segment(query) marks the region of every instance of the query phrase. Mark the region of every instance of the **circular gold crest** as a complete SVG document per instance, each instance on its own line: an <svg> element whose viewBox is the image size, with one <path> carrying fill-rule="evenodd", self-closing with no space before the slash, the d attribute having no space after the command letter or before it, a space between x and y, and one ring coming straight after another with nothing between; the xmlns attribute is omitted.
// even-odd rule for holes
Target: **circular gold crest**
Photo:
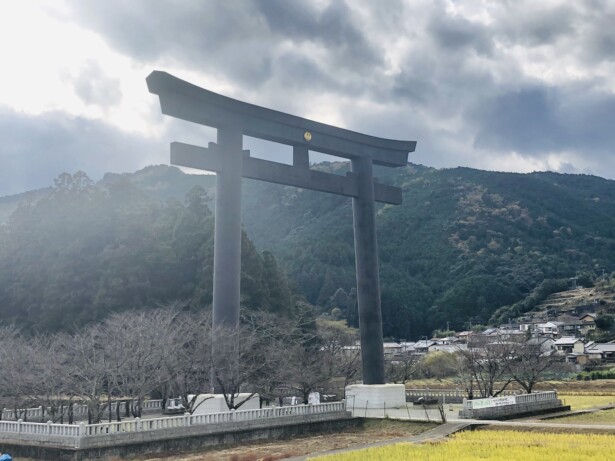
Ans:
<svg viewBox="0 0 615 461"><path fill-rule="evenodd" d="M305 140L305 141L309 142L312 138L312 134L308 131L305 131L304 135L303 136Z"/></svg>

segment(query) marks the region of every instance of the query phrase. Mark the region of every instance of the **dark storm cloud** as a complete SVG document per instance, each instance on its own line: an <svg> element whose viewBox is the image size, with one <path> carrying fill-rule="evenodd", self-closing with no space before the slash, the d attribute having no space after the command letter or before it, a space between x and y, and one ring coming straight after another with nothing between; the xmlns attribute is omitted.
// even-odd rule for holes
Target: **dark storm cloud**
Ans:
<svg viewBox="0 0 615 461"><path fill-rule="evenodd" d="M150 140L124 133L103 123L82 118L73 118L61 113L48 113L37 116L27 116L0 106L0 165L0 196L13 194L52 185L53 179L63 172L85 171L92 179L98 179L106 172L113 171L117 172L132 171L149 164L166 162L168 157L168 146L155 143Z"/></svg>

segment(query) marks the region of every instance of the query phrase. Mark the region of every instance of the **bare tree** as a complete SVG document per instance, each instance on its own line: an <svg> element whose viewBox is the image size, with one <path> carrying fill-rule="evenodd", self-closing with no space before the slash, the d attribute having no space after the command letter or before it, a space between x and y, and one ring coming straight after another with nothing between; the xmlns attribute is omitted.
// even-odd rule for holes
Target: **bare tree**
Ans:
<svg viewBox="0 0 615 461"><path fill-rule="evenodd" d="M182 404L187 411L194 412L196 408L194 403L198 394L211 392L211 311L201 311L194 314L186 314L178 317L173 332L174 337L173 341L175 354L167 359L165 363L167 373L170 378L167 388L167 396L173 393L180 396L182 400Z"/></svg>
<svg viewBox="0 0 615 461"><path fill-rule="evenodd" d="M399 383L403 384L416 377L420 370L422 361L420 357L409 352L405 352L400 355L389 360L385 364L385 375L388 382Z"/></svg>
<svg viewBox="0 0 615 461"><path fill-rule="evenodd" d="M292 389L300 394L302 399L302 404L307 404L310 393L324 387L331 377L330 373L323 361L323 357L319 350L315 349L307 349L299 345L293 345L288 350L288 361L284 369L286 373L287 385Z"/></svg>
<svg viewBox="0 0 615 461"><path fill-rule="evenodd" d="M510 372L513 379L528 393L532 393L535 385L543 380L545 375L550 371L554 371L561 366L561 358L554 354L552 350L545 350L542 346L541 342L539 338L533 338L526 342L519 344L515 351L515 358L510 363Z"/></svg>
<svg viewBox="0 0 615 461"><path fill-rule="evenodd" d="M12 409L15 420L21 419L27 420L27 408L36 405L36 387L37 379L35 375L37 368L35 364L37 360L37 354L31 343L24 338L16 327L8 326L0 329L0 370L0 387L2 394L3 405Z"/></svg>
<svg viewBox="0 0 615 461"><path fill-rule="evenodd" d="M71 339L67 334L58 334L53 336L44 335L27 339L34 353L33 360L30 364L35 381L34 390L37 402L41 409L41 422L51 421L64 423L65 417L69 419L69 423L73 422L72 417L68 418L69 411L74 403L73 385L68 362L66 345Z"/></svg>
<svg viewBox="0 0 615 461"><path fill-rule="evenodd" d="M102 346L108 358L108 369L109 381L115 383L116 389L123 395L131 397L131 410L134 417L141 417L143 401L150 393L170 380L167 364L170 359L176 357L177 339L176 331L177 325L176 318L178 313L172 308L147 311L122 313L113 315L104 322L104 330L106 341ZM109 400L112 395L109 391Z"/></svg>
<svg viewBox="0 0 615 461"><path fill-rule="evenodd" d="M79 331L74 334L66 345L67 357L69 365L69 373L72 378L71 385L75 394L88 405L88 420L89 424L101 422L103 414L103 399L106 393L106 384L109 380L110 362L103 345L106 341L106 332L100 323L83 330ZM126 351L127 355L131 351Z"/></svg>
<svg viewBox="0 0 615 461"><path fill-rule="evenodd" d="M481 397L495 397L502 393L514 379L510 373L510 364L515 358L515 353L519 346L519 340L506 335L491 336L479 335L474 335L471 342L466 350L461 349L457 352L462 358L462 368L466 369L471 380L469 387L474 398L474 390L478 391Z"/></svg>
<svg viewBox="0 0 615 461"><path fill-rule="evenodd" d="M244 323L235 328L218 327L212 330L211 338L212 344L210 356L213 384L219 393L223 395L229 409L238 409L250 398L258 392L258 382L268 378L268 371L272 369L272 363L274 359L272 344L268 338L259 336L258 331L253 325ZM236 400L241 392L249 394L247 399Z"/></svg>
<svg viewBox="0 0 615 461"><path fill-rule="evenodd" d="M345 321L339 321L323 320L319 319L317 322L317 330L318 340L320 344L320 355L329 377L344 377L344 388L361 373L361 357L360 350L356 345L359 338L359 333L357 329L349 327Z"/></svg>

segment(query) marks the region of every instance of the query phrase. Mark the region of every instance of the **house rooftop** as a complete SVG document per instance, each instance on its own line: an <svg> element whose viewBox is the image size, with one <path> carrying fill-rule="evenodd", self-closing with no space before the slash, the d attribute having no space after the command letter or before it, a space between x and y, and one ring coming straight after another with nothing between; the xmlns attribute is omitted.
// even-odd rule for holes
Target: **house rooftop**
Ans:
<svg viewBox="0 0 615 461"><path fill-rule="evenodd" d="M578 338L572 337L564 337L555 341L554 345L573 345L578 342L582 342L582 340Z"/></svg>
<svg viewBox="0 0 615 461"><path fill-rule="evenodd" d="M587 349L589 353L591 351L610 352L615 352L615 344L607 343L596 343L591 345L591 347Z"/></svg>

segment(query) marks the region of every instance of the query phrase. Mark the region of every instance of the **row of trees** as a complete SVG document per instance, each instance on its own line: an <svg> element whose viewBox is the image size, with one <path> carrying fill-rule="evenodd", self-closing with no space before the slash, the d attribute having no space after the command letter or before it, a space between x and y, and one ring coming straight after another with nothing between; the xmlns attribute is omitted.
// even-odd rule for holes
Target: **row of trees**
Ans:
<svg viewBox="0 0 615 461"><path fill-rule="evenodd" d="M73 422L72 411L74 403L87 404L89 423L100 422L104 417L120 419L123 415L111 411L113 401L126 400L133 416L140 416L144 399L154 396L165 398L181 396L185 407L190 408L189 394L209 393L214 386L224 393L229 409L238 409L242 403L235 400L239 392L260 393L264 399L274 399L285 394L302 395L305 403L311 390L325 388L332 376L344 376L346 381L354 378L360 371L359 356L339 354L340 347L355 342L356 331L339 322L313 320L306 308L292 318L282 318L265 313L250 313L242 318L241 325L235 329L212 329L210 312L186 313L174 307L147 311L117 313L98 323L72 334L60 333L27 337L14 327L3 327L0 332L0 402L3 408L13 409L15 418L25 418L24 408L43 407L43 420Z"/></svg>

